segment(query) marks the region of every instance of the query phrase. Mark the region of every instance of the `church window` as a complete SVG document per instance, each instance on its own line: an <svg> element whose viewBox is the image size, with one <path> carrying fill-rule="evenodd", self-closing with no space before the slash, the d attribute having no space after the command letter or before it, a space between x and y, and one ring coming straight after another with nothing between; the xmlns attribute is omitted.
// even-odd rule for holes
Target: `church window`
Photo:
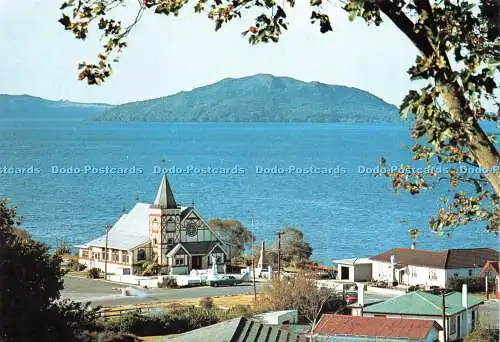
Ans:
<svg viewBox="0 0 500 342"><path fill-rule="evenodd" d="M174 243L174 239L172 238L168 238L167 240L167 244L168 246L172 246Z"/></svg>
<svg viewBox="0 0 500 342"><path fill-rule="evenodd" d="M175 259L175 264L176 266L180 266L184 265L184 256L176 256Z"/></svg>

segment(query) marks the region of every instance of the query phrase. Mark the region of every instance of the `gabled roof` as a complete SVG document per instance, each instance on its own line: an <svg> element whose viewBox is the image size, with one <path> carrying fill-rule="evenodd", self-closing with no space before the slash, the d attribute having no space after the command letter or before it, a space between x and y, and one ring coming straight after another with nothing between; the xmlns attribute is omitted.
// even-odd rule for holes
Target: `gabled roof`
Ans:
<svg viewBox="0 0 500 342"><path fill-rule="evenodd" d="M181 249L185 251L188 255L191 255L187 249L180 243L179 243L174 247L167 253L167 257L171 257L177 254L177 252Z"/></svg>
<svg viewBox="0 0 500 342"><path fill-rule="evenodd" d="M391 263L390 257L394 254L396 263L404 265L408 265L425 266L439 268L445 268L446 262L447 252L443 251L439 252L422 250L406 248L395 248L380 254L369 258L372 260L386 262Z"/></svg>
<svg viewBox="0 0 500 342"><path fill-rule="evenodd" d="M471 268L482 267L487 260L494 260L498 261L500 257L499 252L493 249L489 248L473 248L469 249L448 249L448 256L446 266L447 269L462 268Z"/></svg>
<svg viewBox="0 0 500 342"><path fill-rule="evenodd" d="M425 339L433 328L441 331L441 327L432 320L406 319L398 318L375 317L353 316L327 314L323 314L314 331L316 334L331 336L356 336L386 338L417 339Z"/></svg>
<svg viewBox="0 0 500 342"><path fill-rule="evenodd" d="M164 175L161 182L154 202L154 206L166 209L177 209L177 204L174 197L173 192L168 181L167 177Z"/></svg>
<svg viewBox="0 0 500 342"><path fill-rule="evenodd" d="M170 339L166 338L164 341L194 342L205 341L230 342L234 341L243 342L254 342L258 341L277 342L292 342L305 341L305 337L283 329L275 325L267 325L251 319L241 317L226 321L187 332Z"/></svg>
<svg viewBox="0 0 500 342"><path fill-rule="evenodd" d="M108 248L123 249L128 250L148 242L149 240L149 209L150 205L145 203L137 203L130 212L121 216L108 232ZM98 238L79 246L81 248L87 248L91 246L100 247L105 247L105 235Z"/></svg>
<svg viewBox="0 0 500 342"><path fill-rule="evenodd" d="M500 261L493 261L489 260L487 261L486 261L481 271L481 275L484 275L488 270L492 269L497 276L499 276L500 275L499 262Z"/></svg>
<svg viewBox="0 0 500 342"><path fill-rule="evenodd" d="M412 315L435 316L442 316L442 296L421 291L417 291L398 296L380 303L371 305L365 308L363 312L377 314L391 314ZM462 293L453 291L445 294L446 315L454 315L465 310L462 304ZM468 294L468 309L483 303L483 302L472 295Z"/></svg>
<svg viewBox="0 0 500 342"><path fill-rule="evenodd" d="M472 268L481 267L486 260L498 260L499 256L499 252L493 249L487 248L452 249L441 251L433 251L405 248L395 248L381 254L371 257L370 260L385 262L389 263L392 255L394 255L396 263L402 265L407 265L422 266L445 269Z"/></svg>

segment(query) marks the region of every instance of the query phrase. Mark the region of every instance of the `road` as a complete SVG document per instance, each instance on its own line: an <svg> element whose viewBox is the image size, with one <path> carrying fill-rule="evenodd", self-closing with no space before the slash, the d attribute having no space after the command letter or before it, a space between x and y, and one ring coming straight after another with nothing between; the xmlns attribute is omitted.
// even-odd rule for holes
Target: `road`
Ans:
<svg viewBox="0 0 500 342"><path fill-rule="evenodd" d="M90 301L93 305L110 306L114 306L153 302L158 301L179 300L196 298L235 295L252 293L254 287L250 284L244 284L228 287L216 287L202 286L186 288L172 289L146 289L140 288L130 285L105 281L66 276L64 279L64 289L61 293L61 297L76 301L85 302ZM128 288L132 292L133 296L124 296L120 293L122 288ZM262 284L258 283L256 287L258 292L262 290Z"/></svg>
<svg viewBox="0 0 500 342"><path fill-rule="evenodd" d="M94 305L109 306L115 306L136 304L143 303L149 303L157 301L178 301L184 299L189 299L207 297L226 296L242 294L248 294L253 292L253 287L251 283L228 287L217 287L201 286L188 288L172 289L146 289L135 287L130 285L99 280L89 279L71 276L64 277L64 289L61 293L61 297L81 302L90 302ZM385 300L392 297L389 297L365 293L365 301ZM133 296L124 296L120 293L122 288L128 288L132 292ZM257 292L262 291L263 283L257 283Z"/></svg>

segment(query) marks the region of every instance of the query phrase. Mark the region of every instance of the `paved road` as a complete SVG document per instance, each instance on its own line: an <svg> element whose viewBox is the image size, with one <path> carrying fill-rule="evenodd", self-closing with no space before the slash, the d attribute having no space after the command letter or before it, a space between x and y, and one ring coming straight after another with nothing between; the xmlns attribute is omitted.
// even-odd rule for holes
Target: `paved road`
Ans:
<svg viewBox="0 0 500 342"><path fill-rule="evenodd" d="M61 294L61 298L67 298L76 301L85 302L90 301L93 305L112 306L126 305L159 301L177 300L197 298L245 294L254 292L252 284L245 284L229 287L214 287L204 286L176 289L144 289L125 284L69 276L65 276L64 289ZM392 297L365 293L365 301L385 300ZM124 296L120 293L122 288L129 288L134 296ZM262 289L262 284L257 282L257 290L259 293Z"/></svg>
<svg viewBox="0 0 500 342"><path fill-rule="evenodd" d="M232 295L252 293L254 287L250 284L244 284L228 287L214 287L204 286L176 289L146 289L135 287L130 285L82 278L72 277L66 276L64 284L64 289L61 294L61 298L67 298L76 301L86 302L90 301L93 305L113 306L143 303L158 301L178 300L195 298ZM132 292L133 296L124 296L120 293L122 288L128 288ZM261 291L263 284L257 284L257 291Z"/></svg>

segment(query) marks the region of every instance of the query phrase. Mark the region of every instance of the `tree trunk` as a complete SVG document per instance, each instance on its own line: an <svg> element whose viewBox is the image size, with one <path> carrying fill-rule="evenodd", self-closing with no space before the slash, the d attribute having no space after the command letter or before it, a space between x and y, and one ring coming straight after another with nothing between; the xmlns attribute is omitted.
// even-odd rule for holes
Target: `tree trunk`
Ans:
<svg viewBox="0 0 500 342"><path fill-rule="evenodd" d="M500 169L498 169L500 164L500 156L498 151L479 125L475 119L470 134L468 147L478 165L486 171L485 175L497 194L500 194ZM465 107L462 95L455 84L449 84L438 87L442 96L445 104L451 116L454 121L465 121L468 115L463 110Z"/></svg>

